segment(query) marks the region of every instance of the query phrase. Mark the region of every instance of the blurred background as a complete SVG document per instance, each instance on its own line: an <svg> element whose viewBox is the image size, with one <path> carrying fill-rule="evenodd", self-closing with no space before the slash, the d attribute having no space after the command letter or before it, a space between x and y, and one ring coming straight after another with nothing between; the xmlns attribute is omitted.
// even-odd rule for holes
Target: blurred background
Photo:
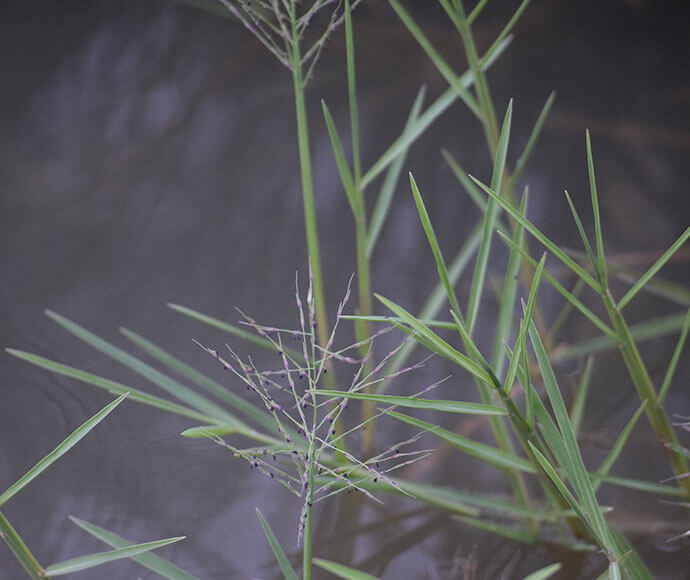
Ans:
<svg viewBox="0 0 690 580"><path fill-rule="evenodd" d="M43 314L48 307L133 353L118 329L126 326L215 378L228 380L191 339L220 347L229 338L166 308L172 301L234 323L237 307L268 324L294 326L294 272L306 279L306 256L290 74L239 24L171 1L119 2L62 0L42 3L2 2L0 12L0 344L33 352L153 392L143 380L65 333ZM584 132L592 133L607 250L612 258L642 271L686 229L690 216L690 114L689 41L684 3L610 0L549 2L534 0L517 26L513 43L488 74L500 115L514 98L514 134L508 161L514 163L549 92L558 90L557 103L523 180L531 190L531 217L558 243L579 247L562 191L567 188L583 216L589 213ZM44 565L104 548L67 520L70 513L138 542L185 534L188 540L160 552L202 579L280 577L253 510L258 505L286 547L295 547L299 501L211 442L182 439L178 434L193 423L126 401L79 445L2 509ZM565 556L539 549L530 551L423 510L395 526L396 547L390 548L391 529L386 527L358 539L352 562L386 578L462 578L471 565L479 578L518 577ZM427 104L447 87L385 1L364 1L354 14L364 167L369 167L401 131L419 86L427 85ZM3 352L0 357L0 489L5 489L84 420L113 399L109 394L29 366ZM343 33L339 29L328 43L308 90L316 198L329 312L333 313L355 266L352 224L318 101L327 101L345 143L348 127ZM490 166L480 127L463 105L457 103L411 150L405 166L414 172L447 257L455 254L479 215L439 153L445 147L474 175L489 181ZM419 309L438 277L406 182L402 179L372 264L373 288L411 310ZM654 497L625 494L627 525L660 578L682 578L690 565L687 546L665 542L683 514L665 513ZM638 404L631 385L617 381L623 364L613 351L596 359L600 378L584 423L593 458L599 458ZM462 456L442 453L419 471L420 478L469 490L485 488L487 473ZM429 37L459 72L464 69L462 47L440 9L429 1L406 2ZM633 435L639 456L625 459L618 473L657 481L669 475L643 421ZM476 23L477 43L487 48L519 3L495 0ZM673 335L641 349L655 381L661 379L674 345ZM631 322L678 311L679 306L640 295L626 312ZM687 382L690 369L686 356L668 406L690 416ZM154 575L134 564L122 563L77 577L150 578ZM690 283L689 252L684 248L661 275L678 283ZM384 509L366 516L377 523L415 508L388 498ZM0 549L0 579L23 577L4 544ZM333 543L335 509L316 511L325 544ZM442 362L434 361L414 379L423 386L449 374ZM592 334L592 328L575 318L559 338L566 343ZM570 363L561 369L564 385L575 384L581 367ZM587 562L573 562L570 577L591 577ZM562 303L544 292L544 312L554 316ZM468 291L468 276L457 286L461 297ZM481 315L496 314L489 300ZM602 488L602 500L620 492Z"/></svg>

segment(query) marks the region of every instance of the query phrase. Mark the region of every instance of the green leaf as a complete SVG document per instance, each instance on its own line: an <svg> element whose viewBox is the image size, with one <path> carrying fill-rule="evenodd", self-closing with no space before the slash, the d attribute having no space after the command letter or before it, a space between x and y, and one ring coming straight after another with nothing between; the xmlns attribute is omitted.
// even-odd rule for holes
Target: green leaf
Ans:
<svg viewBox="0 0 690 580"><path fill-rule="evenodd" d="M525 217L520 214L519 210L515 208L509 203L501 198L497 193L473 176L469 176L490 198L494 200L510 215L528 231L543 245L578 276L584 280L587 284L600 293L601 289L600 285L580 266L553 242L547 238L544 234Z"/></svg>
<svg viewBox="0 0 690 580"><path fill-rule="evenodd" d="M513 185L517 183L521 177L528 162L534 147L540 135L546 120L555 101L556 93L554 90L549 96L541 111L535 124L531 132L526 145L516 164L515 169L511 178Z"/></svg>
<svg viewBox="0 0 690 580"><path fill-rule="evenodd" d="M375 294L376 297L388 308L403 320L415 333L415 338L419 338L425 340L431 349L438 354L447 358L460 366L482 381L491 384L491 378L488 373L473 361L452 347L408 312L382 296Z"/></svg>
<svg viewBox="0 0 690 580"><path fill-rule="evenodd" d="M561 569L562 565L560 563L556 563L540 569L528 575L524 580L545 580L553 575Z"/></svg>
<svg viewBox="0 0 690 580"><path fill-rule="evenodd" d="M621 311L627 304L651 279L680 248L686 242L690 236L690 226L681 235L671 246L645 273L628 291L618 303L617 306Z"/></svg>
<svg viewBox="0 0 690 580"><path fill-rule="evenodd" d="M690 308L684 318L680 335L670 362L666 372L662 386L659 392L658 400L658 404L662 405L665 399L673 379L675 371L686 341L690 327ZM634 338L634 330L631 329Z"/></svg>
<svg viewBox="0 0 690 580"><path fill-rule="evenodd" d="M482 113L475 99L466 88L458 79L455 73L433 46L429 39L424 34L406 10L395 0L389 0L389 2L402 21L444 78L470 110L481 120L482 118Z"/></svg>
<svg viewBox="0 0 690 580"><path fill-rule="evenodd" d="M125 393L107 405L85 422L68 436L52 451L42 459L23 476L7 489L0 497L0 506L5 503L28 484L59 459L80 441L87 434L95 427L129 395Z"/></svg>
<svg viewBox="0 0 690 580"><path fill-rule="evenodd" d="M597 470L593 477L593 489L596 492L602 482L603 478L607 476L616 460L617 460L624 448L636 423L644 409L648 401L644 401L633 415L621 432L608 455Z"/></svg>
<svg viewBox="0 0 690 580"><path fill-rule="evenodd" d="M166 305L173 310L200 322L233 335L247 342L252 343L275 352L275 346L270 341L255 334L239 327L225 322L192 309L172 303ZM299 352L292 349L285 348L286 353L289 351L292 356L300 356Z"/></svg>
<svg viewBox="0 0 690 580"><path fill-rule="evenodd" d="M587 361L578 386L573 404L570 410L570 419L576 438L578 437L579 431L591 382L591 378L594 359L591 355Z"/></svg>
<svg viewBox="0 0 690 580"><path fill-rule="evenodd" d="M589 241L578 213L574 205L570 196L566 190L565 195L575 222L589 261L595 271L597 271L598 265L594 257Z"/></svg>
<svg viewBox="0 0 690 580"><path fill-rule="evenodd" d="M515 469L529 473L534 473L534 467L530 462L516 455L491 446L462 436L427 422L393 411L386 411L386 414L425 431L431 433L468 454L477 458L486 463L503 470Z"/></svg>
<svg viewBox="0 0 690 580"><path fill-rule="evenodd" d="M392 200L403 166L404 161L411 144L400 150L397 156L390 165L385 177L378 196L372 214L367 235L367 258L371 258L374 249L384 222L388 214ZM426 91L423 85L419 91L409 114L403 133L410 130L419 117L419 113L421 109Z"/></svg>
<svg viewBox="0 0 690 580"><path fill-rule="evenodd" d="M258 517L265 534L277 559L284 576L285 580L297 580L297 576L292 567L283 549L269 525L258 508L255 508Z"/></svg>
<svg viewBox="0 0 690 580"><path fill-rule="evenodd" d="M32 580L39 580L45 577L43 569L28 548L22 539L4 515L0 512L0 535L10 550Z"/></svg>
<svg viewBox="0 0 690 580"><path fill-rule="evenodd" d="M552 275L545 271L544 276L554 289L555 289L575 308L579 311L593 324L605 334L617 341L618 335L610 328L597 316L578 299L575 294L570 292L559 283ZM526 251L519 249L521 255L533 268L537 268L537 263ZM514 247L512 240L505 234L499 231L498 233L503 239L505 243L511 247ZM579 280L584 284L585 280Z"/></svg>
<svg viewBox="0 0 690 580"><path fill-rule="evenodd" d="M537 359L547 393L562 437L567 456L567 462L560 465L568 475L581 503L581 508L586 517L582 522L593 530L593 536L610 557L615 553L615 548L611 533L601 513L589 475L586 470L583 462L568 413L548 357L533 321L530 325L529 334ZM571 503L572 507L576 510L575 505Z"/></svg>
<svg viewBox="0 0 690 580"><path fill-rule="evenodd" d="M474 527L478 528L509 539L513 541L534 545L538 538L532 533L526 530L518 529L505 525L499 524L485 518L473 518L465 516L456 516L456 519Z"/></svg>
<svg viewBox="0 0 690 580"><path fill-rule="evenodd" d="M49 360L37 355L14 349L5 349L10 354L33 364L54 372L106 390L111 393L117 395L128 393L130 400L142 403L172 413L195 419L204 422L213 422L214 418L185 407L110 380L66 365Z"/></svg>
<svg viewBox="0 0 690 580"><path fill-rule="evenodd" d="M443 113L451 106L458 96L455 89L452 85L438 97L432 104L416 121L411 127L405 129L401 134L363 176L360 182L360 187L364 188L370 183L398 157L402 151L406 149ZM482 59L482 67L487 70L504 51L511 40L503 37L493 43ZM471 86L473 77L471 71L467 71L457 79L464 88Z"/></svg>
<svg viewBox="0 0 690 580"><path fill-rule="evenodd" d="M238 421L238 422L200 426L186 429L181 434L183 437L194 438L208 437L213 438L229 434L236 434L262 442L271 445L278 445L282 443L282 439L278 439L274 437L266 435L255 430Z"/></svg>
<svg viewBox="0 0 690 580"><path fill-rule="evenodd" d="M232 415L205 397L199 394L108 342L68 319L54 312L47 310L46 314L69 332L84 342L141 375L154 384L190 406L218 420L231 420Z"/></svg>
<svg viewBox="0 0 690 580"><path fill-rule="evenodd" d="M524 229L519 223L513 234L513 247L511 247L503 284L498 317L492 350L491 362L497 376L502 376L505 359L503 345L507 343L510 337L512 323L514 316L514 306L517 289L520 261L520 254L518 250L524 246ZM520 211L526 216L528 200L528 192L526 189L521 202Z"/></svg>
<svg viewBox="0 0 690 580"><path fill-rule="evenodd" d="M484 285L497 214L496 203L490 199L484 216L482 240L476 262L471 285L467 310L467 328L470 335L472 335L478 314L481 298L484 294ZM512 115L512 101L511 99L506 112L494 161L491 188L497 192L501 191L503 177L510 134Z"/></svg>
<svg viewBox="0 0 690 580"><path fill-rule="evenodd" d="M156 541L137 544L121 548L106 552L95 553L68 560L48 566L45 571L47 576L52 577L81 571L110 562L135 556L179 541L186 538L181 536Z"/></svg>
<svg viewBox="0 0 690 580"><path fill-rule="evenodd" d="M170 562L152 553L143 553L139 555L130 556L133 560L152 571L170 580L197 580L195 577L182 570ZM93 536L114 548L124 548L133 546L134 544L128 540L106 529L72 516L68 516L74 523Z"/></svg>
<svg viewBox="0 0 690 580"><path fill-rule="evenodd" d="M312 560L314 564L335 575L346 580L378 580L378 578L369 574L332 561L331 561L316 558Z"/></svg>
<svg viewBox="0 0 690 580"><path fill-rule="evenodd" d="M590 188L595 228L595 234L597 253L597 266L595 270L598 276L600 285L602 289L608 289L607 272L607 264L604 251L601 222L598 197L594 172L594 167L589 130L586 130L586 136L587 158Z"/></svg>
<svg viewBox="0 0 690 580"><path fill-rule="evenodd" d="M628 328L630 334L636 343L646 340L657 338L666 334L676 332L681 329L684 321L684 314L681 313L658 318L633 325ZM584 356L620 346L620 340L614 340L608 336L597 336L567 346L554 352L552 357L552 361L561 361Z"/></svg>
<svg viewBox="0 0 690 580"><path fill-rule="evenodd" d="M436 264L440 280L445 290L450 305L459 318L461 313L449 276L444 259L427 211L417 185L411 172L410 171L409 176L411 187L417 210L434 257Z"/></svg>
<svg viewBox="0 0 690 580"><path fill-rule="evenodd" d="M312 392L318 395L360 400L367 400L389 405L446 412L479 415L506 415L507 411L503 408L495 405L447 400L436 400L422 399L415 397L395 396L331 390L313 390Z"/></svg>
<svg viewBox="0 0 690 580"><path fill-rule="evenodd" d="M362 215L363 208L358 195L355 189L355 184L337 133L334 122L325 101L321 101L323 113L340 177L349 203L353 214L356 217Z"/></svg>
<svg viewBox="0 0 690 580"><path fill-rule="evenodd" d="M184 363L148 340L125 328L119 329L125 336L148 354L170 369L221 399L259 424L271 430L276 430L275 422L271 416L266 413L264 409L259 408L215 381L207 377L192 367Z"/></svg>

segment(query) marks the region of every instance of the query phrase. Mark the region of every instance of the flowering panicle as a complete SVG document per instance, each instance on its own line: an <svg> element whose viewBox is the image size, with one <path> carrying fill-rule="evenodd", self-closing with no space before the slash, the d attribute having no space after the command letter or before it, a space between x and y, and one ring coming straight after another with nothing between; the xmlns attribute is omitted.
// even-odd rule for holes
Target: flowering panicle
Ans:
<svg viewBox="0 0 690 580"><path fill-rule="evenodd" d="M217 434L209 433L209 437L249 463L250 467L277 481L303 500L298 538L301 542L307 515L313 504L340 492L359 492L376 501L370 490L382 485L388 485L406 494L388 474L428 455L429 451L404 451L406 447L417 441L418 435L399 443L372 457L361 460L345 448L347 436L366 428L367 423L382 415L383 411L346 430L338 426L342 415L348 407L348 393L354 393L420 367L424 361L386 375L382 373L393 356L404 346L404 342L392 350L372 368L373 344L377 337L394 327L383 328L370 337L343 348L334 348L336 332L350 298L350 283L338 309L335 323L325 347L319 346L316 335L316 313L311 278L303 304L296 280L295 299L299 315L299 328L295 330L262 325L242 312L243 324L250 327L278 353L280 365L270 370L259 370L250 357L244 362L233 349L226 345L230 356L225 356L214 349L200 345L259 399L275 421L277 432L260 440L269 444L246 448L237 448ZM324 396L319 393L318 385L333 367L334 363L342 363L354 368L348 387L342 391L342 396ZM296 342L300 343L298 349L291 347Z"/></svg>

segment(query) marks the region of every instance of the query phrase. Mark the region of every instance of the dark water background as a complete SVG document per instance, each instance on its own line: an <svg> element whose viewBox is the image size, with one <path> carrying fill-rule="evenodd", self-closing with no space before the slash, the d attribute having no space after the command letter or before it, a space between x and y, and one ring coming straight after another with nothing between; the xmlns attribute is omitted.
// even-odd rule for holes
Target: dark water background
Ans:
<svg viewBox="0 0 690 580"><path fill-rule="evenodd" d="M234 322L236 305L266 323L294 326L294 272L307 273L291 85L288 74L242 27L172 2L100 2L2 3L0 18L0 344L27 350L153 392L144 381L61 331L42 311L49 307L134 353L117 328L131 328L209 375L227 380L190 339L220 346L228 338L165 308L170 300ZM607 248L644 270L690 222L688 154L690 150L688 44L681 3L621 2L535 2L517 28L515 42L489 74L497 104L515 98L513 162L551 89L560 92L553 114L524 179L532 191L531 215L558 243L577 244L562 192L566 187L585 215L588 207L584 129L592 129ZM253 509L259 505L285 546L294 546L299 505L295 498L209 442L181 439L178 434L193 423L127 401L72 451L2 509L44 565L103 548L66 519L70 513L138 541L185 534L188 540L161 552L201 579L278 577ZM368 167L399 133L419 85L426 82L431 99L446 86L384 2L368 2L355 14L364 166ZM112 399L108 394L34 368L3 353L0 359L0 488L5 489L80 423ZM412 547L391 559L384 578L462 578L463 561L474 557L480 578L517 577L564 556L541 550L526 550L427 512L358 539L353 565L362 565L394 536ZM352 223L317 103L325 98L345 136L346 117L343 35L337 33L325 52L309 91L316 198L330 312L334 309L354 266ZM490 178L483 137L472 116L458 104L412 149L406 166L415 172L447 256L459 247L478 215L438 153L445 146L476 176ZM373 287L408 308L418 309L437 277L404 179L373 260ZM685 513L664 508L653 498L603 488L600 499L628 507L619 516L661 578L683 578L688 565L688 546L663 540L688 527ZM611 440L638 404L613 351L597 359L599 376L585 420L588 458L600 462ZM496 474L457 454L441 454L421 469L420 477L469 490L485 490ZM617 474L660 480L669 473L642 421ZM460 47L436 7L416 2L421 25L460 71ZM480 46L489 43L518 3L496 2L477 25ZM675 342L672 337L644 345L643 354L658 385ZM631 322L680 309L640 295L626 311ZM134 564L121 563L74 578L153 578ZM333 509L319 512L319 555L326 554L338 531ZM415 507L388 499L382 511L367 510L366 519L377 522ZM668 401L679 414L690 415L690 399L681 378ZM687 251L662 271L667 278L688 284ZM4 545L0 550L0 579L23 577ZM425 385L450 372L435 361L415 379ZM559 337L566 342L592 333L585 322L575 322ZM559 368L565 386L577 382L578 365ZM547 315L561 304L547 292L543 295ZM690 377L687 356L679 367L679 377ZM491 317L495 308L489 303L481 315ZM460 295L468 291L468 277L459 286ZM585 564L581 578L595 574Z"/></svg>

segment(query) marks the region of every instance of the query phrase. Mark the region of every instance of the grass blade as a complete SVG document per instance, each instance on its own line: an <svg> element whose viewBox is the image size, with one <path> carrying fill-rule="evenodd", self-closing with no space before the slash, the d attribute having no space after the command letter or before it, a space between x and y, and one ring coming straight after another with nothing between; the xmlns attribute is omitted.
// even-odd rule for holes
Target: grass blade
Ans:
<svg viewBox="0 0 690 580"><path fill-rule="evenodd" d="M459 365L481 381L491 384L491 378L486 371L473 361L452 347L408 312L382 296L375 294L376 297L388 308L403 320L415 333L415 338L418 337L426 341L431 350Z"/></svg>
<svg viewBox="0 0 690 580"><path fill-rule="evenodd" d="M560 563L556 563L549 566L540 569L528 575L524 580L546 580L552 576L561 569L562 565Z"/></svg>
<svg viewBox="0 0 690 580"><path fill-rule="evenodd" d="M578 277L582 278L585 282L599 293L601 293L601 288L598 282L553 242L547 238L544 234L525 217L520 214L519 210L515 208L509 203L501 198L497 193L473 176L469 176L490 198L494 200L512 217L519 223L521 223L530 234L552 253L565 265L575 273Z"/></svg>
<svg viewBox="0 0 690 580"><path fill-rule="evenodd" d="M47 310L46 314L69 332L92 347L110 357L144 377L151 382L176 398L204 413L221 421L230 420L231 416L223 409L205 397L199 394L115 346L68 319L54 312Z"/></svg>
<svg viewBox="0 0 690 580"><path fill-rule="evenodd" d="M271 430L275 430L275 421L258 407L214 381L146 339L127 329L121 327L120 331L130 340L140 348L167 367L216 396L259 424Z"/></svg>
<svg viewBox="0 0 690 580"><path fill-rule="evenodd" d="M346 392L334 390L314 390L313 392L318 395L351 399L372 401L388 405L445 412L479 415L507 415L507 411L502 407L488 404L465 402L449 400L433 400L414 397L383 395L354 392Z"/></svg>
<svg viewBox="0 0 690 580"><path fill-rule="evenodd" d="M340 177L349 203L354 217L361 215L363 209L359 201L359 197L355 190L355 183L336 130L334 122L325 101L322 100L321 103L324 117Z"/></svg>
<svg viewBox="0 0 690 580"><path fill-rule="evenodd" d="M555 101L556 93L554 90L549 96L541 111L535 124L531 132L526 145L516 164L514 171L511 177L513 187L520 179L528 162L534 147L540 135L546 120Z"/></svg>
<svg viewBox="0 0 690 580"><path fill-rule="evenodd" d="M574 205L570 196L566 190L565 195L571 211L588 258L595 271L597 271L597 262L594 257L591 247L578 213Z"/></svg>
<svg viewBox="0 0 690 580"><path fill-rule="evenodd" d="M456 74L435 49L430 41L403 7L399 4L397 0L389 0L389 3L415 39L444 78L457 94L457 95L478 118L482 121L482 113L476 100L462 83L460 83Z"/></svg>
<svg viewBox="0 0 690 580"><path fill-rule="evenodd" d="M197 580L195 577L182 570L170 562L152 553L143 553L139 555L129 556L134 560L143 566L156 573L170 580ZM133 543L110 531L91 523L80 519L73 516L69 516L70 520L91 535L114 548L123 548L133 546Z"/></svg>
<svg viewBox="0 0 690 580"><path fill-rule="evenodd" d="M520 264L520 254L518 250L524 246L524 229L519 223L513 234L513 246L511 247L503 285L496 328L492 350L491 361L497 377L502 375L505 358L503 344L508 341L514 316L514 306L517 289L517 281ZM520 207L521 214L526 215L528 200L528 191L525 190Z"/></svg>
<svg viewBox="0 0 690 580"><path fill-rule="evenodd" d="M537 537L529 531L517 529L488 520L484 518L473 518L465 516L456 516L455 519L482 530L488 531L493 534L507 538L513 541L534 545L536 543Z"/></svg>
<svg viewBox="0 0 690 580"><path fill-rule="evenodd" d="M479 250L472 280L467 311L467 328L470 335L472 335L479 309L481 298L484 293L484 284L494 231L497 212L496 202L489 200L484 218L482 240ZM510 134L512 115L512 99L506 111L495 157L491 184L494 191L501 191L503 177Z"/></svg>
<svg viewBox="0 0 690 580"><path fill-rule="evenodd" d="M51 565L46 568L45 572L48 577L58 576L81 571L110 562L138 555L179 541L186 538L181 536L150 542L143 543L115 549L111 551L95 553L71 559Z"/></svg>
<svg viewBox="0 0 690 580"><path fill-rule="evenodd" d="M326 560L316 558L312 560L314 564L335 575L346 580L379 580L376 576L360 571L338 563Z"/></svg>
<svg viewBox="0 0 690 580"><path fill-rule="evenodd" d="M28 484L59 459L80 441L87 434L94 428L113 410L127 397L128 393L124 393L116 399L107 405L76 429L67 437L52 451L43 458L23 476L7 489L0 497L0 507Z"/></svg>
<svg viewBox="0 0 690 580"><path fill-rule="evenodd" d="M9 348L5 350L10 354L37 366L44 368L52 372L73 378L77 380L103 389L113 394L119 395L129 393L129 400L139 402L169 412L204 422L213 422L215 418L185 407L116 382L82 370L49 360L37 355L23 351Z"/></svg>
<svg viewBox="0 0 690 580"><path fill-rule="evenodd" d="M233 325L186 307L172 303L166 305L173 310L198 321L238 337L244 341L255 344L273 351L275 350L274 345L269 341L255 334L237 326Z"/></svg>
<svg viewBox="0 0 690 580"><path fill-rule="evenodd" d="M680 248L690 237L690 226L681 235L671 246L645 273L628 291L618 303L617 306L621 311L627 304L663 266Z"/></svg>
<svg viewBox="0 0 690 580"><path fill-rule="evenodd" d="M406 149L444 112L448 109L458 97L455 88L451 86L438 97L434 102L417 120L411 127L403 132L389 147L363 176L360 182L360 187L364 188L372 181L396 159L402 150ZM496 40L487 51L481 61L483 71L489 68L506 49L511 40L504 36ZM467 71L457 79L464 88L471 86L473 77L471 71Z"/></svg>
<svg viewBox="0 0 690 580"><path fill-rule="evenodd" d="M386 414L436 436L468 454L479 459L484 462L502 470L517 470L529 473L535 473L534 466L527 460L516 455L477 441L462 436L427 422L393 411L386 411Z"/></svg>
<svg viewBox="0 0 690 580"><path fill-rule="evenodd" d="M574 294L570 292L557 281L552 275L545 271L544 276L554 289L555 289L575 308L581 313L594 325L598 328L605 334L615 340L618 338L616 333L610 328L592 311L583 304ZM538 263L525 251L520 249L521 256L535 269ZM505 243L512 247L512 240L504 233L498 232L503 239ZM586 283L583 279L581 283Z"/></svg>
<svg viewBox="0 0 690 580"><path fill-rule="evenodd" d="M663 317L629 326L629 334L636 343L660 337L666 334L676 332L682 328L685 318L683 313ZM619 341L608 336L598 336L593 338L584 340L570 345L553 353L551 361L561 361L593 354L608 349L618 347Z"/></svg>
<svg viewBox="0 0 690 580"><path fill-rule="evenodd" d="M663 381L658 398L658 404L662 406L665 399L673 379L677 365L684 347L690 328L690 308L684 318L680 335ZM631 328L634 337L634 330Z"/></svg>
<svg viewBox="0 0 690 580"><path fill-rule="evenodd" d="M592 356L589 356L587 361L579 383L573 404L570 410L570 419L575 436L578 438L580 427L591 382L591 377L594 359Z"/></svg>
<svg viewBox="0 0 690 580"><path fill-rule="evenodd" d="M297 580L298 578L289 561L283 549L272 530L270 526L258 508L254 508L259 519L264 532L275 555L285 579L286 580Z"/></svg>
<svg viewBox="0 0 690 580"><path fill-rule="evenodd" d="M593 488L595 493L602 483L602 479L607 476L613 465L620 455L626 445L631 433L647 402L645 400L640 406L628 422L616 440L610 452L595 473L593 477Z"/></svg>
<svg viewBox="0 0 690 580"><path fill-rule="evenodd" d="M604 251L601 222L597 190L594 172L594 167L589 130L586 130L587 159L590 188L595 228L595 234L598 266L595 269L602 289L608 289L607 270L607 265Z"/></svg>
<svg viewBox="0 0 690 580"><path fill-rule="evenodd" d="M403 164L411 143L401 149L394 160L390 165L387 172L382 185L373 210L369 226L367 244L367 258L371 258L377 240L384 222L388 214L390 206L403 166ZM414 102L407 120L403 133L410 131L412 126L418 119L426 91L425 87L421 87Z"/></svg>
<svg viewBox="0 0 690 580"><path fill-rule="evenodd" d="M38 562L4 514L0 513L0 535L17 560L22 566L32 580L39 580L45 577L44 571Z"/></svg>
<svg viewBox="0 0 690 580"><path fill-rule="evenodd" d="M432 225L427 211L417 185L412 174L413 173L409 173L410 184L417 209L421 221L435 260L440 280L445 289L448 300L451 307L458 317L461 317L460 308L452 286L450 282L448 271Z"/></svg>

